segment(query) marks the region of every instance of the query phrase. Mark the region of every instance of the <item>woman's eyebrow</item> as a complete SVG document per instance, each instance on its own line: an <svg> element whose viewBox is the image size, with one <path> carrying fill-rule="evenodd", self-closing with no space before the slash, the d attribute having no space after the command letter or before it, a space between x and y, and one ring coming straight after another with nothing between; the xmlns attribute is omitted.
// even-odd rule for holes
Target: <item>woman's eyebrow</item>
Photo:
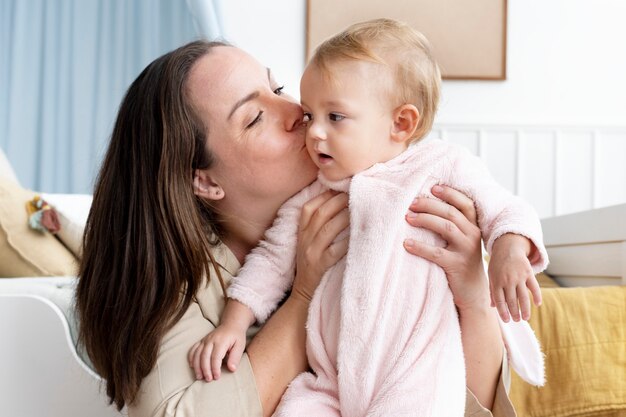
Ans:
<svg viewBox="0 0 626 417"><path fill-rule="evenodd" d="M236 102L233 108L228 116L227 120L229 120L237 109L247 102L248 102L258 97L261 94L257 91L256 91L249 94L240 100Z"/></svg>
<svg viewBox="0 0 626 417"><path fill-rule="evenodd" d="M245 97L237 102L233 107L233 108L229 114L227 120L229 120L237 109L247 102L252 100L258 97L261 94L257 91L256 91L249 94ZM268 81L271 85L271 72L270 68L266 68L267 72Z"/></svg>

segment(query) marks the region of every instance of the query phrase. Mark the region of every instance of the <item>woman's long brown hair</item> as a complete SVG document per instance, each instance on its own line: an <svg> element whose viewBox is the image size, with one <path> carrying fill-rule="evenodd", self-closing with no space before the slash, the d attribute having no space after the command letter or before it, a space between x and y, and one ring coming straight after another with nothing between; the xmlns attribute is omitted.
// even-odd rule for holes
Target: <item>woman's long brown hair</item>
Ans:
<svg viewBox="0 0 626 417"><path fill-rule="evenodd" d="M76 298L76 305L80 326L80 339L96 370L106 381L106 390L110 401L120 409L134 400L142 380L155 365L160 341L168 329L182 317L211 266L220 274L210 250L220 232L218 217L208 204L193 194L193 174L195 169L206 169L212 165L213 158L206 147L207 126L203 126L194 112L186 93L186 83L191 67L200 58L222 43L198 41L186 45L153 61L130 86L121 104L108 149L96 182L91 210L86 225Z"/></svg>

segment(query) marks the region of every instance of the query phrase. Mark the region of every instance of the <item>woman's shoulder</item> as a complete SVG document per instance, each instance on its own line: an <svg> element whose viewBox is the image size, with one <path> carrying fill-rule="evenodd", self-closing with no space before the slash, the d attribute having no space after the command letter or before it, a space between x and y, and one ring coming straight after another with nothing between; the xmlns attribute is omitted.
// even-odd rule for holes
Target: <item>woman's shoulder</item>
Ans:
<svg viewBox="0 0 626 417"><path fill-rule="evenodd" d="M225 373L220 380L209 383L197 380L187 361L187 354L192 346L217 327L225 304L225 297L215 268L211 268L207 278L198 290L194 299L179 321L170 328L161 340L156 365L144 379L136 400L129 407L129 416L157 416L164 415L172 409L181 410L189 409L190 415L201 415L195 412L201 409L208 410L212 413L222 411L224 400L233 409L224 409L224 415L261 415L261 411L253 374L246 355L242 359L239 367L236 373ZM239 263L233 253L224 244L220 243L212 248L212 253L225 285L229 285L232 278L239 268Z"/></svg>
<svg viewBox="0 0 626 417"><path fill-rule="evenodd" d="M187 412L191 415L261 415L261 407L254 376L246 354L242 358L236 373L225 372L219 380L208 383L202 380L197 380L187 361L187 355L191 347L216 327L205 317L197 302L193 302L183 316L165 335L160 346L156 365L142 383L137 398L128 408L130 417L152 416L165 416L174 411L183 415Z"/></svg>

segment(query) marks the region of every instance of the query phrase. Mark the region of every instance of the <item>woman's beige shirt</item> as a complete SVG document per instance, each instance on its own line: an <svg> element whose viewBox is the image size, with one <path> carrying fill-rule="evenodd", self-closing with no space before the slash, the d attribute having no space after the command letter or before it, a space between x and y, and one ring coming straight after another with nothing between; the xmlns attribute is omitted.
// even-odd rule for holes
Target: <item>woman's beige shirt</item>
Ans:
<svg viewBox="0 0 626 417"><path fill-rule="evenodd" d="M142 383L137 398L128 408L129 417L201 417L224 416L234 417L253 416L262 416L262 409L252 369L247 354L242 357L239 367L234 374L224 369L219 380L208 383L196 380L193 370L188 366L187 355L192 345L201 339L218 326L225 302L221 287L214 271L211 271L209 282L197 292L196 299L190 306L182 318L166 334L161 343L156 365ZM508 368L505 360L495 399L493 414L481 406L468 389L465 417L514 417L515 413L507 394L508 388L504 386L510 379ZM214 257L221 267L221 274L227 286L241 266L231 251L223 244L214 249ZM252 327L248 333L248 342L259 329Z"/></svg>

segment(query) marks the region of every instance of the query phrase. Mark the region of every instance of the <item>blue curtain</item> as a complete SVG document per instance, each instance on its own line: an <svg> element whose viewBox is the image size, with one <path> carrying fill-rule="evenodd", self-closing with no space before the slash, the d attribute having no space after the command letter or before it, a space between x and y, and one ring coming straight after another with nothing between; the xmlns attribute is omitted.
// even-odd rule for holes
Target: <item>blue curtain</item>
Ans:
<svg viewBox="0 0 626 417"><path fill-rule="evenodd" d="M118 106L129 84L150 61L164 53L198 37L189 5L182 0L0 0L0 146L8 156L22 184L26 187L47 192L90 193L112 129Z"/></svg>

